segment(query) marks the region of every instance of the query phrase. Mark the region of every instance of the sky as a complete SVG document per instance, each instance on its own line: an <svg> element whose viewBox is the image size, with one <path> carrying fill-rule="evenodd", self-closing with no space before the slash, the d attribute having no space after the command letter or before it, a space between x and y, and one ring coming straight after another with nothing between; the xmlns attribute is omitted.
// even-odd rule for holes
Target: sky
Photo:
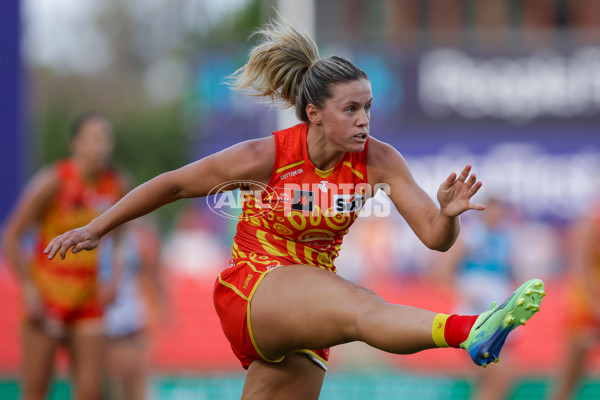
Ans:
<svg viewBox="0 0 600 400"><path fill-rule="evenodd" d="M23 54L27 63L49 67L64 74L75 73L93 73L101 70L110 59L110 45L100 30L90 23L107 2L92 0L23 0L24 41ZM130 7L136 7L131 12L137 14L158 9L170 3L181 8L186 24L196 24L198 29L207 26L227 14L236 11L249 0L121 0Z"/></svg>

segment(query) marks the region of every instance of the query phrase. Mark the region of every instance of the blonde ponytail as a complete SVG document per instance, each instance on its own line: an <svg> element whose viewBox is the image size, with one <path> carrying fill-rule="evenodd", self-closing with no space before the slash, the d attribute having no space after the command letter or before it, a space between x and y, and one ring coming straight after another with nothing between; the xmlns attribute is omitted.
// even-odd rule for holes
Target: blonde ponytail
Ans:
<svg viewBox="0 0 600 400"><path fill-rule="evenodd" d="M262 42L251 50L248 62L229 77L229 83L237 90L246 95L267 98L272 102L278 104L284 108L290 108L296 104L298 86L309 68L319 59L319 53L316 44L306 31L294 27L282 18L280 21L271 22L255 33L263 38Z"/></svg>
<svg viewBox="0 0 600 400"><path fill-rule="evenodd" d="M308 104L312 104L320 110L328 99L333 96L332 85L368 78L367 74L350 61L344 58L336 56L320 58L316 44L306 31L297 29L280 16L281 21L269 23L255 34L263 36L262 43L251 49L248 63L229 76L228 83L243 94L256 97L263 97L284 108L294 107L297 116L301 121L308 122L306 108Z"/></svg>

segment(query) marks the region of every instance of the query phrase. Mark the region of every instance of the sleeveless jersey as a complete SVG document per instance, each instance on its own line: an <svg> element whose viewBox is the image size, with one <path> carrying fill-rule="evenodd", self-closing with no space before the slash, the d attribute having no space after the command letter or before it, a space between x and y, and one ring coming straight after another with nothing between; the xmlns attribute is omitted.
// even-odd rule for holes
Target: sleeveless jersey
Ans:
<svg viewBox="0 0 600 400"><path fill-rule="evenodd" d="M315 167L309 159L306 140L307 125L302 123L287 129L274 132L276 147L276 160L268 187L261 193L244 195L242 209L234 239L231 266L245 262L250 264L255 271L264 271L279 265L304 264L337 272L333 262L338 255L344 236L357 217L360 209L370 194L367 179L366 163L368 142L361 153L348 153L330 170L322 171Z"/></svg>
<svg viewBox="0 0 600 400"><path fill-rule="evenodd" d="M59 187L51 203L44 211L41 217L36 247L36 256L33 261L32 273L49 313L55 318L62 319L70 312L95 300L98 268L97 250L81 252L75 256L70 254L64 259L49 260L42 252L52 238L72 229L84 226L119 200L123 193L122 182L114 171L105 171L93 182L87 181L72 160L66 159L56 163L54 167L59 179Z"/></svg>

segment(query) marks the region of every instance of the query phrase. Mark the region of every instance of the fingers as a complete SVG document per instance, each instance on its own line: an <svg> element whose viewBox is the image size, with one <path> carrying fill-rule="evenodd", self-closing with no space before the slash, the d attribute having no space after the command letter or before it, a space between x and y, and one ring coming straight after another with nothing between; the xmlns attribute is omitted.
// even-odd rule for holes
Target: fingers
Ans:
<svg viewBox="0 0 600 400"><path fill-rule="evenodd" d="M44 251L45 252L43 253L48 255L48 259L53 259L62 245L63 235L60 235L52 240L48 245Z"/></svg>
<svg viewBox="0 0 600 400"><path fill-rule="evenodd" d="M475 183L476 179L475 175L473 175L472 178L473 182L470 186L467 192L468 199L474 196L479 190L482 186L482 182L480 181L479 181Z"/></svg>
<svg viewBox="0 0 600 400"><path fill-rule="evenodd" d="M478 181L470 187L467 193L469 199L473 197L479 190L482 186L482 182ZM469 208L474 210L478 210L480 211L485 210L485 206L481 204L470 202L469 204ZM476 180L475 178L474 181Z"/></svg>
<svg viewBox="0 0 600 400"><path fill-rule="evenodd" d="M486 207L484 205L476 203L470 203L469 205L469 209L480 211L482 211L486 209Z"/></svg>
<svg viewBox="0 0 600 400"><path fill-rule="evenodd" d="M462 182L464 183L467 179L467 177L468 177L472 167L470 164L467 164L459 176L457 180L457 181Z"/></svg>
<svg viewBox="0 0 600 400"><path fill-rule="evenodd" d="M71 252L74 254L79 252L82 250L91 250L95 248L96 246L92 240L86 240L77 244L73 247Z"/></svg>
<svg viewBox="0 0 600 400"><path fill-rule="evenodd" d="M69 249L70 248L76 244L76 242L72 239L68 239L64 241L63 241L59 248L58 254L59 253L60 255L62 260L64 260Z"/></svg>
<svg viewBox="0 0 600 400"><path fill-rule="evenodd" d="M458 182L459 182L465 185L465 189L470 197L478 191L481 186L481 182L477 182L477 176L476 178L476 174L470 174L472 167L469 163L461 172L458 176L455 172L451 173L448 177L440 186L443 189L449 189ZM478 183L477 187L474 186Z"/></svg>
<svg viewBox="0 0 600 400"><path fill-rule="evenodd" d="M83 250L92 250L97 247L99 240L82 228L79 228L65 233L51 240L51 241L46 248L43 253L47 255L49 259L53 259L59 253L62 259L65 259L67 253L71 248L71 253L75 254Z"/></svg>
<svg viewBox="0 0 600 400"><path fill-rule="evenodd" d="M477 178L475 174L471 174L471 175L467 181L466 180L465 185L467 189L468 190L469 190L473 187L476 182Z"/></svg>
<svg viewBox="0 0 600 400"><path fill-rule="evenodd" d="M448 177L440 186L443 189L448 189L453 185L455 181L457 176L455 172L452 172Z"/></svg>
<svg viewBox="0 0 600 400"><path fill-rule="evenodd" d="M50 242L46 248L43 253L48 255L48 259L53 259L59 253L63 261L69 248L73 247L73 252L76 252L73 246L77 244L77 241L69 237L69 232L64 234L56 237Z"/></svg>

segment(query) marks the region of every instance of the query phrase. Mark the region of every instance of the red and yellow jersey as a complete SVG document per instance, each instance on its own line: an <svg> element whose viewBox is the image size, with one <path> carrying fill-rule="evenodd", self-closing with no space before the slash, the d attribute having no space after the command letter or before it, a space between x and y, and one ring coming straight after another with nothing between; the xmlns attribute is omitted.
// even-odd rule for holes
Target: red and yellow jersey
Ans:
<svg viewBox="0 0 600 400"><path fill-rule="evenodd" d="M119 200L123 193L123 183L116 172L108 170L99 175L94 181L88 181L81 173L77 166L71 159L58 161L53 167L59 180L59 187L50 204L41 215L38 235L32 269L32 275L49 310L57 319L77 308L94 301L96 297L96 286L98 271L98 263L97 250L82 252L75 256L69 255L64 259L48 260L43 251L52 238L72 229L84 226Z"/></svg>
<svg viewBox="0 0 600 400"><path fill-rule="evenodd" d="M232 266L245 262L250 264L257 271L264 271L278 265L302 264L319 267L335 272L334 260L338 256L343 237L357 217L360 210L370 193L367 181L367 144L361 153L348 153L330 170L322 171L315 167L309 159L306 141L307 125L302 123L288 129L274 132L276 145L276 160L267 189L258 195L245 194L233 246Z"/></svg>

